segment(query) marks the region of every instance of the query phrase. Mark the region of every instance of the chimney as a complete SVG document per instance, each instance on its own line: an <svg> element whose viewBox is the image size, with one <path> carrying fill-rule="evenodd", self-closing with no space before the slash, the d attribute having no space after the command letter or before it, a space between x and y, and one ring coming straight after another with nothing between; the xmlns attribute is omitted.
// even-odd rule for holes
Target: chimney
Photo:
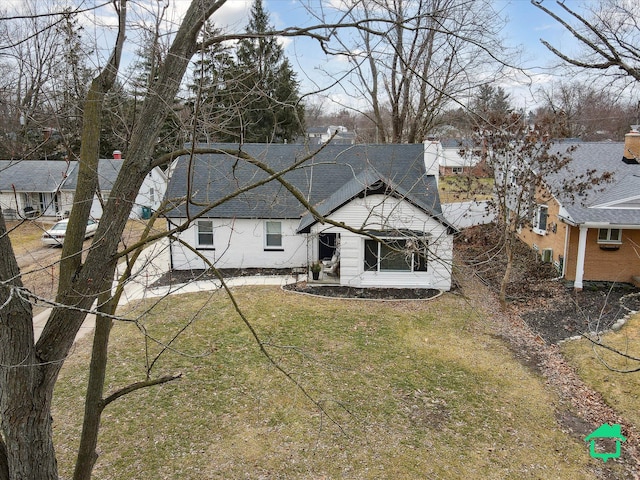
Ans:
<svg viewBox="0 0 640 480"><path fill-rule="evenodd" d="M640 130L639 132L640 125L631 125L631 131L625 135L625 140L623 158L624 163L639 163L640 157Z"/></svg>
<svg viewBox="0 0 640 480"><path fill-rule="evenodd" d="M120 160L122 159L122 155L120 150L117 150L113 151L113 159L116 160ZM639 134L639 138L640 137L640 133L639 132L638 136Z"/></svg>

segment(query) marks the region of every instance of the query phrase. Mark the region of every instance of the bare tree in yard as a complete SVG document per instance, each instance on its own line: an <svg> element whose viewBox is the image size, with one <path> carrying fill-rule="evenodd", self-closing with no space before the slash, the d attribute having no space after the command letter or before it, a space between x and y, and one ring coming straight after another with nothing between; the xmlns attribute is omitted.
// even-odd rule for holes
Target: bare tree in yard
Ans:
<svg viewBox="0 0 640 480"><path fill-rule="evenodd" d="M100 122L104 97L115 82L124 43L128 4L126 0L114 3L118 16L118 34L110 59L91 85L85 101L78 187L62 253L59 284L54 306L40 338L34 343L32 307L23 288L19 270L1 211L0 217L0 366L0 412L2 431L0 446L0 478L13 479L27 478L58 479L57 465L52 436L51 402L57 377L83 320L97 298L104 299L104 292L110 292L118 255L118 244L135 197L143 180L154 164L150 157L161 126L167 114L166 98L174 98L190 59L197 49L197 36L204 22L226 2L222 1L193 2L184 16L165 61L158 71L157 78L142 107L145 122L139 124L133 133L127 159L112 190L95 238L84 260L82 256L84 231L92 199L97 187L97 162L101 127ZM95 455L95 450L79 459L75 478L89 478ZM106 346L111 318L98 319L95 342ZM96 421L85 429L94 429L93 436L97 433L99 416ZM109 302L99 307L109 309Z"/></svg>
<svg viewBox="0 0 640 480"><path fill-rule="evenodd" d="M368 106L362 110L376 127L377 142L408 143L421 142L430 130L436 126L440 114L453 97L460 100L468 95L470 89L487 81L491 74L491 65L496 65L496 72L503 63L495 61L494 52L505 52L497 38L503 22L490 1L471 2L456 0L421 0L413 1L378 0L371 2L358 2L345 14L363 26L357 33L357 41L339 37L339 54L347 56L351 70L348 95L365 102Z"/></svg>
<svg viewBox="0 0 640 480"><path fill-rule="evenodd" d="M26 15L0 23L1 36L9 40L0 49L0 63L7 68L0 80L0 99L4 109L0 126L3 136L3 141L0 149L5 157L20 158L62 158L72 149L79 145L81 105L90 77L87 61L88 52L82 42L82 29L75 20L73 11L67 9L54 16L43 14L47 8L53 8L53 3L28 1L21 4Z"/></svg>
<svg viewBox="0 0 640 480"><path fill-rule="evenodd" d="M538 208L538 204L552 199L555 193L561 192L565 195L576 196L582 191L592 188L604 179L594 176L592 172L576 172L576 176L559 184L550 185L549 181L562 171L570 167L572 146L560 144L555 145L544 125L531 127L518 112L500 115L493 115L483 121L482 126L477 127L476 136L476 144L487 152L487 164L493 172L495 181L494 196L491 206L496 212L496 227L500 233L506 265L500 284L499 297L503 307L507 301L507 291L514 265L514 247L518 239L519 230L525 226L546 229L546 211Z"/></svg>
<svg viewBox="0 0 640 480"><path fill-rule="evenodd" d="M546 88L541 89L538 93L543 105L537 109L534 117L537 123L541 122L556 125L556 130L549 133L555 138L579 138L584 141L603 140L623 137L630 125L636 122L638 112L636 106L624 101L617 93L599 88L585 82L573 81L575 82L557 82Z"/></svg>

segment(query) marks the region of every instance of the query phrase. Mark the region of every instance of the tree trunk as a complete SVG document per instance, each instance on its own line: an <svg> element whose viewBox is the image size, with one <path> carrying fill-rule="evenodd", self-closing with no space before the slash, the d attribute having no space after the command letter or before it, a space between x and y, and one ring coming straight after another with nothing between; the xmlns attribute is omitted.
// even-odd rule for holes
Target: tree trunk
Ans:
<svg viewBox="0 0 640 480"><path fill-rule="evenodd" d="M117 258L118 244L140 186L153 165L151 153L170 104L167 100L174 98L190 59L196 49L198 33L206 19L224 4L224 0L193 1L185 15L167 59L160 70L154 92L145 100L143 111L145 122L133 134L127 159L113 188L102 219L84 263L78 258L61 265L60 284L56 298L59 303L52 311L38 342L34 345L32 309L20 278L20 273L0 208L0 423L2 430L0 437L0 480L4 471L11 480L59 480L52 433L51 402L56 381L78 331L99 293L111 289ZM117 73L118 55L124 40L124 30L121 25L117 45L107 67L109 75ZM91 132L83 131L83 144L85 135L94 135L99 122L95 117L101 106L88 107L87 127ZM87 212L74 208L70 222L79 223L69 233L83 231ZM88 97L100 103L107 84L95 85L97 95ZM82 191L83 200L90 203L93 198L93 189L89 186ZM126 0L119 0L120 21L124 21ZM83 245L79 242L64 249L65 256ZM99 417L91 413L92 418L86 421L95 423L95 432L99 424ZM89 145L86 155L93 155L95 145ZM92 179L81 176L78 181L92 183ZM99 134L87 140L91 144ZM109 326L101 322L100 329ZM106 348L108 336L102 342ZM93 157L86 160L90 166ZM89 457L92 466L95 459ZM95 447L90 452L95 455Z"/></svg>
<svg viewBox="0 0 640 480"><path fill-rule="evenodd" d="M104 382L107 364L109 339L113 321L109 316L98 315L96 319L96 327L94 336L87 391L85 398L85 409L83 425L73 480L90 480L93 468L98 457L97 450L97 443L102 411L104 407L103 400ZM98 303L104 306L103 310L111 314L116 313L112 302L109 302L110 291L101 295Z"/></svg>
<svg viewBox="0 0 640 480"><path fill-rule="evenodd" d="M3 434L4 448L0 449L0 478L6 473L9 479L31 479L58 480L56 458L52 438L52 420L50 414L51 397L53 385L47 383L41 374L40 361L34 348L33 318L31 304L21 296L27 293L23 287L18 266L7 232L3 214L0 208L0 307L0 411L0 420Z"/></svg>
<svg viewBox="0 0 640 480"><path fill-rule="evenodd" d="M502 309L506 308L506 294L507 288L510 278L511 273L513 268L513 238L516 233L511 231L510 226L507 227L505 244L506 267L500 286L499 298Z"/></svg>

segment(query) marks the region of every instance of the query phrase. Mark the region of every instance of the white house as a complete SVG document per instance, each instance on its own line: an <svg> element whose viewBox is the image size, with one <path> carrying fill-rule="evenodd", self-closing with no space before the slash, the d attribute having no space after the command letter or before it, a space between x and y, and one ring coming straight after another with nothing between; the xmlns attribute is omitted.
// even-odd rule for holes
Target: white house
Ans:
<svg viewBox="0 0 640 480"><path fill-rule="evenodd" d="M306 142L310 145L320 145L331 141L332 144L346 145L355 144L356 136L355 132L349 131L346 127L333 125L328 127L310 127L306 133Z"/></svg>
<svg viewBox="0 0 640 480"><path fill-rule="evenodd" d="M72 207L78 178L78 162L74 161L24 160L20 161L8 160L0 160L0 206L7 217L30 215L40 215L54 217L66 216ZM156 167L147 176L135 200L131 214L132 218L142 218L145 213L158 208L166 191L167 177L161 169ZM100 159L98 169L99 186L102 197L105 201L122 166L122 159ZM102 218L102 205L96 197L93 202L90 215L94 218Z"/></svg>
<svg viewBox="0 0 640 480"><path fill-rule="evenodd" d="M306 268L313 262L324 261L322 280L357 287L392 287L450 289L454 227L443 218L437 188L438 164L426 163L424 144L382 145L328 145L312 155L304 145L247 144L241 146L243 154L267 165L275 172L290 168L282 177L316 209L315 215L306 210L292 192L275 179L267 180L267 174L253 163L231 154L239 145L217 145L222 153L180 157L174 164L167 194L175 206L167 215L169 228L187 227L171 245L172 269L206 269L205 258L217 268ZM307 161L293 167L296 162L308 157Z"/></svg>
<svg viewBox="0 0 640 480"><path fill-rule="evenodd" d="M427 150L436 157L440 168L440 175L444 176L447 175L478 174L482 173L475 171L481 162L481 155L477 148L475 148L471 141L464 140L450 139L441 140L434 139L426 141Z"/></svg>

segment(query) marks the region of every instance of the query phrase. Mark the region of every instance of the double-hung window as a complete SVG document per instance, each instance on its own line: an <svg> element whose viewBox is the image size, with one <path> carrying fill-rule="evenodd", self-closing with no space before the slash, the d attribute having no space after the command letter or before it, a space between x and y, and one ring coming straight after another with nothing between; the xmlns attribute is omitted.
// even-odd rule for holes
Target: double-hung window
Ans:
<svg viewBox="0 0 640 480"><path fill-rule="evenodd" d="M214 244L213 233L213 221L209 220L200 220L196 222L197 234L197 246L204 248L213 248Z"/></svg>
<svg viewBox="0 0 640 480"><path fill-rule="evenodd" d="M365 271L374 272L394 272L415 272L419 271L423 272L427 271L427 240L405 239L392 238L390 239L384 239L380 242L375 240L369 239L365 239L364 268Z"/></svg>
<svg viewBox="0 0 640 480"><path fill-rule="evenodd" d="M536 206L533 222L533 231L538 234L542 235L546 234L547 227L548 211L548 206L540 204Z"/></svg>
<svg viewBox="0 0 640 480"><path fill-rule="evenodd" d="M279 221L265 221L265 250L282 250L283 246L282 240L282 223Z"/></svg>
<svg viewBox="0 0 640 480"><path fill-rule="evenodd" d="M622 243L621 229L605 229L603 228L598 230L598 243L603 244L618 244Z"/></svg>

